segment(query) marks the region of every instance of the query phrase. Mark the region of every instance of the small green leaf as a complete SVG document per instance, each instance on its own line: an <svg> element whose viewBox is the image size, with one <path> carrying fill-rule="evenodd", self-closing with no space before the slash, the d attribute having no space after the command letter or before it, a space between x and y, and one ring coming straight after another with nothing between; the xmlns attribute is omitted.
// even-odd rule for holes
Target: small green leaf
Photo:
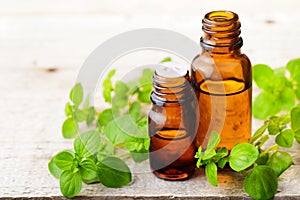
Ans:
<svg viewBox="0 0 300 200"><path fill-rule="evenodd" d="M100 127L104 127L110 122L114 119L114 114L111 108L110 109L106 109L101 112L98 117L98 124Z"/></svg>
<svg viewBox="0 0 300 200"><path fill-rule="evenodd" d="M140 119L142 114L142 107L140 103L136 102L135 102L131 104L129 108L129 113L135 120L136 121Z"/></svg>
<svg viewBox="0 0 300 200"><path fill-rule="evenodd" d="M164 59L160 61L160 63L167 62L171 62L172 61L171 57L168 57L164 58Z"/></svg>
<svg viewBox="0 0 300 200"><path fill-rule="evenodd" d="M81 176L83 181L87 184L98 182L99 182L98 174L97 171L97 167L95 163L91 160L90 159L86 159L81 163L79 168L79 172Z"/></svg>
<svg viewBox="0 0 300 200"><path fill-rule="evenodd" d="M271 135L275 135L281 131L279 124L274 122L270 122L270 124L268 126L268 133Z"/></svg>
<svg viewBox="0 0 300 200"><path fill-rule="evenodd" d="M206 176L211 185L216 186L218 185L217 167L215 163L214 162L210 162L212 163L207 164L205 168L205 170Z"/></svg>
<svg viewBox="0 0 300 200"><path fill-rule="evenodd" d="M84 112L82 110L78 109L76 109L74 113L74 118L77 122L81 122L86 120L86 116Z"/></svg>
<svg viewBox="0 0 300 200"><path fill-rule="evenodd" d="M96 112L95 108L92 106L90 107L87 108L87 109L86 124L89 125L93 123L91 122L93 122L95 118Z"/></svg>
<svg viewBox="0 0 300 200"><path fill-rule="evenodd" d="M291 114L291 126L294 131L296 131L300 129L300 107L296 107L292 109Z"/></svg>
<svg viewBox="0 0 300 200"><path fill-rule="evenodd" d="M82 83L77 83L72 89L70 93L70 99L74 104L74 105L78 107L81 103L83 100L83 88L81 84Z"/></svg>
<svg viewBox="0 0 300 200"><path fill-rule="evenodd" d="M260 64L253 66L252 70L253 72L253 79L258 87L264 89L264 90L268 90L273 87L274 73L274 71L268 66L264 64Z"/></svg>
<svg viewBox="0 0 300 200"><path fill-rule="evenodd" d="M269 116L271 116L277 114L281 109L281 104L279 104L277 96L271 93L266 91L262 91L255 99L253 103L253 116L258 119L262 119L261 120L265 119Z"/></svg>
<svg viewBox="0 0 300 200"><path fill-rule="evenodd" d="M116 81L115 86L115 90L114 88L115 94L116 95L123 96L127 96L129 91L129 89L126 84L121 81Z"/></svg>
<svg viewBox="0 0 300 200"><path fill-rule="evenodd" d="M102 86L103 84L103 95L105 102L111 102L112 98L111 97L111 93L113 90L112 82L111 79L114 75L116 71L114 68L113 70L109 71L107 76L105 80L104 79Z"/></svg>
<svg viewBox="0 0 300 200"><path fill-rule="evenodd" d="M73 113L73 109L70 103L71 102L67 102L65 106L65 113L66 117L71 117Z"/></svg>
<svg viewBox="0 0 300 200"><path fill-rule="evenodd" d="M116 188L124 186L131 182L131 174L130 170L126 164L125 162L118 158L114 157L108 157L99 162L98 167L99 167L98 171L98 175L101 182L101 183L107 187L111 187Z"/></svg>
<svg viewBox="0 0 300 200"><path fill-rule="evenodd" d="M116 93L112 100L112 105L113 109L119 110L126 107L128 105L129 101L128 96L126 95L119 95L119 93Z"/></svg>
<svg viewBox="0 0 300 200"><path fill-rule="evenodd" d="M51 174L56 178L59 178L61 173L62 173L62 170L55 164L54 157L53 157L48 164L48 169Z"/></svg>
<svg viewBox="0 0 300 200"><path fill-rule="evenodd" d="M285 148L289 148L292 147L294 138L294 131L290 129L286 129L288 130L285 130L276 136L275 140L278 145Z"/></svg>
<svg viewBox="0 0 300 200"><path fill-rule="evenodd" d="M266 165L270 167L274 170L278 177L287 169L292 165L293 161L291 155L286 152L280 151L276 151L278 152L273 153L268 161Z"/></svg>
<svg viewBox="0 0 300 200"><path fill-rule="evenodd" d="M139 101L143 102L144 103L151 103L150 96L152 92L152 90L147 90L145 91L141 91L138 93L138 97Z"/></svg>
<svg viewBox="0 0 300 200"><path fill-rule="evenodd" d="M218 167L222 169L223 167L224 169L225 164L226 166L227 160L226 158L221 158L218 162Z"/></svg>
<svg viewBox="0 0 300 200"><path fill-rule="evenodd" d="M259 153L257 149L252 145L248 143L243 143L235 145L231 151L229 158L229 164L232 169L236 171L241 171L246 169L252 165L257 159L259 155Z"/></svg>
<svg viewBox="0 0 300 200"><path fill-rule="evenodd" d="M113 120L105 127L104 131L107 138L112 144L116 145L122 143L124 143L128 137L128 135L119 127L120 125L114 120Z"/></svg>
<svg viewBox="0 0 300 200"><path fill-rule="evenodd" d="M78 126L76 122L73 118L69 118L65 120L63 124L62 129L63 137L66 138L73 138L77 136L78 132Z"/></svg>
<svg viewBox="0 0 300 200"><path fill-rule="evenodd" d="M212 131L212 132L209 138L208 144L206 150L210 150L215 148L220 142L220 136L216 131Z"/></svg>
<svg viewBox="0 0 300 200"><path fill-rule="evenodd" d="M216 151L213 149L209 149L205 150L203 155L202 160L206 160L210 159L214 156L216 155Z"/></svg>
<svg viewBox="0 0 300 200"><path fill-rule="evenodd" d="M64 150L66 151L62 151L57 154L53 159L55 163L55 164L59 169L64 170L71 170L74 162L74 159L75 157L73 152L68 150Z"/></svg>
<svg viewBox="0 0 300 200"><path fill-rule="evenodd" d="M260 127L254 134L254 135L250 138L249 143L251 143L255 142L258 138L262 136L268 126L268 124L266 123Z"/></svg>
<svg viewBox="0 0 300 200"><path fill-rule="evenodd" d="M244 181L244 191L254 199L259 200L265 200L270 199L276 194L278 186L278 182L276 174L270 167L262 165L261 165L254 167L254 168L246 177Z"/></svg>
<svg viewBox="0 0 300 200"><path fill-rule="evenodd" d="M77 154L82 157L88 157L96 153L100 149L100 145L101 141L100 134L96 131L95 130L91 130L81 134L75 139L74 144L74 149Z"/></svg>
<svg viewBox="0 0 300 200"><path fill-rule="evenodd" d="M287 67L288 71L290 72L290 76L293 80L300 81L300 58L296 58L298 59L294 59L288 62Z"/></svg>
<svg viewBox="0 0 300 200"><path fill-rule="evenodd" d="M60 176L60 189L63 195L68 198L72 198L76 196L81 190L82 186L82 180L80 174L76 173L72 173L74 172L67 170L69 171L64 171Z"/></svg>
<svg viewBox="0 0 300 200"><path fill-rule="evenodd" d="M290 110L295 104L295 97L294 90L291 88L285 87L280 93L278 101L281 103L281 109L284 110Z"/></svg>

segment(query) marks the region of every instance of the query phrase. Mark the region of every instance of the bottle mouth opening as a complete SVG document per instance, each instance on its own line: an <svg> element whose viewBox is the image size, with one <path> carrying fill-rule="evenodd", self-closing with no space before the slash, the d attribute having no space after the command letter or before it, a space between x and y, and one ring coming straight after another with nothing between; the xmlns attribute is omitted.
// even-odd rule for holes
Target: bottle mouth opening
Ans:
<svg viewBox="0 0 300 200"><path fill-rule="evenodd" d="M208 13L207 13L204 18L207 22L216 23L226 23L236 21L238 21L238 15L236 13L229 11L213 11Z"/></svg>

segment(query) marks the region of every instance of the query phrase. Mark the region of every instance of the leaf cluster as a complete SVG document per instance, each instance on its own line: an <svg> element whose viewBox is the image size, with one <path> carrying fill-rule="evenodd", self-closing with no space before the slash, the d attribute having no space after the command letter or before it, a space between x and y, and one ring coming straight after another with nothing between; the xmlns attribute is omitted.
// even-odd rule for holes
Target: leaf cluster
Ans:
<svg viewBox="0 0 300 200"><path fill-rule="evenodd" d="M264 64L260 64L253 66L253 79L257 86L263 90L256 98L253 103L253 115L255 118L263 120L270 116L277 115L281 110L288 111L295 105L297 100L300 100L300 58L289 61L286 66L280 68L274 69Z"/></svg>
<svg viewBox="0 0 300 200"><path fill-rule="evenodd" d="M255 199L270 199L276 194L278 185L278 177L292 165L293 161L292 157L289 153L279 148L291 148L295 140L299 143L300 133L300 127L299 123L300 117L300 106L298 105L292 109L290 113L279 116L272 116L257 130L247 143L236 144L229 154L227 148L217 148L220 141L220 137L218 133L214 131L212 132L206 149L204 151L201 145L194 157L198 159L196 165L197 167L204 166L207 178L212 185L217 186L218 180L217 173L218 167L223 168L228 161L229 167L235 171L245 173L244 188L245 192ZM266 149L262 146L271 138L275 138L276 144Z"/></svg>
<svg viewBox="0 0 300 200"><path fill-rule="evenodd" d="M114 69L108 72L107 76L103 82L103 96L104 100L109 106L105 109L99 112L90 104L89 95L84 101L84 94L82 85L78 83L70 90L70 101L66 104L65 109L66 119L62 126L63 138L75 138L74 143L74 150L64 150L55 155L50 161L48 165L48 169L53 176L60 179L60 186L62 194L66 197L71 198L77 195L80 191L82 187L82 182L87 184L96 183L101 183L108 187L120 187L128 184L131 180L131 173L125 162L119 158L130 155L135 162L141 162L148 159L148 152L150 144L150 139L148 135L148 122L146 114L143 110L150 102L150 95L152 91L152 79L153 71L150 69L144 69L141 76L133 81L125 82L119 80L113 83L112 79L116 72ZM83 122L92 130L83 133L79 128ZM172 59L168 57L160 62L168 62ZM120 155L118 149L128 153Z"/></svg>
<svg viewBox="0 0 300 200"><path fill-rule="evenodd" d="M96 183L101 183L108 187L121 187L131 182L131 174L130 170L124 161L116 157L107 156L103 159L99 160L97 154L101 148L101 140L100 133L94 130L79 134L81 135L74 140L74 151L68 150L61 151L52 158L48 165L48 168L52 175L60 180L60 188L63 195L68 198L71 198L77 195L81 190L83 182L87 184Z"/></svg>

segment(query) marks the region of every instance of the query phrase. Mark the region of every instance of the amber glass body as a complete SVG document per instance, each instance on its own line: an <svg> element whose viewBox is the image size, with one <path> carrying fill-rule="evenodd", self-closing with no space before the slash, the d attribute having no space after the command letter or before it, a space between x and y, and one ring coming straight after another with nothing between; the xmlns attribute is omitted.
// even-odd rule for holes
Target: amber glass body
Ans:
<svg viewBox="0 0 300 200"><path fill-rule="evenodd" d="M205 15L205 17L202 22L204 34L200 41L203 50L201 54L197 55L193 61L191 69L192 73L191 80L197 96L199 104L200 116L199 125L196 137L196 144L197 148L201 145L206 147L210 133L214 130L221 134L221 141L218 147L227 147L230 151L236 143L247 142L251 135L251 103L252 89L251 85L252 81L251 63L246 55L241 53L240 47L244 44L240 35L240 29L241 25L239 21L238 16L234 13L226 11L215 11Z"/></svg>
<svg viewBox="0 0 300 200"><path fill-rule="evenodd" d="M155 73L153 77L153 82L154 90L150 97L153 104L151 111L149 113L149 135L151 139L149 157L151 170L157 177L168 180L182 180L186 179L193 174L195 167L195 161L194 157L196 149L194 142L198 124L198 111L194 108L198 108L197 99L192 86L191 86L187 73L184 77L170 78L162 77Z"/></svg>

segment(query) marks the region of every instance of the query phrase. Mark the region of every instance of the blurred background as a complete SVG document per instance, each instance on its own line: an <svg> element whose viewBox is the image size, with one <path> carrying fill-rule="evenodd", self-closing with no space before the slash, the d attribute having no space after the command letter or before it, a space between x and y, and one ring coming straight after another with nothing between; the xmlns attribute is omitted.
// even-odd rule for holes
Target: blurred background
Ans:
<svg viewBox="0 0 300 200"><path fill-rule="evenodd" d="M230 10L235 12L240 16L242 35L244 41L243 52L247 54L253 64L264 63L268 64L274 68L285 65L290 59L300 57L300 0L274 0L270 1L252 0L187 0L183 1L175 0L151 0L146 1L136 0L26 0L0 0L0 108L1 112L0 123L0 138L2 145L0 153L0 176L5 181L0 181L0 194L11 195L15 194L18 189L28 187L28 191L34 191L42 196L41 185L47 185L46 189L59 196L58 182L47 173L47 163L52 155L56 152L71 146L71 141L64 140L61 135L61 125L64 119L64 107L69 95L69 91L75 82L80 67L91 52L103 42L115 35L128 31L141 28L160 28L169 29L185 35L198 43L202 34L201 21L205 14L213 10ZM119 67L124 69L132 64L129 59ZM17 169L12 168L17 162L23 162ZM51 191L48 185L52 185L55 189ZM145 59L140 56L134 59ZM160 58L152 62L159 62Z"/></svg>

